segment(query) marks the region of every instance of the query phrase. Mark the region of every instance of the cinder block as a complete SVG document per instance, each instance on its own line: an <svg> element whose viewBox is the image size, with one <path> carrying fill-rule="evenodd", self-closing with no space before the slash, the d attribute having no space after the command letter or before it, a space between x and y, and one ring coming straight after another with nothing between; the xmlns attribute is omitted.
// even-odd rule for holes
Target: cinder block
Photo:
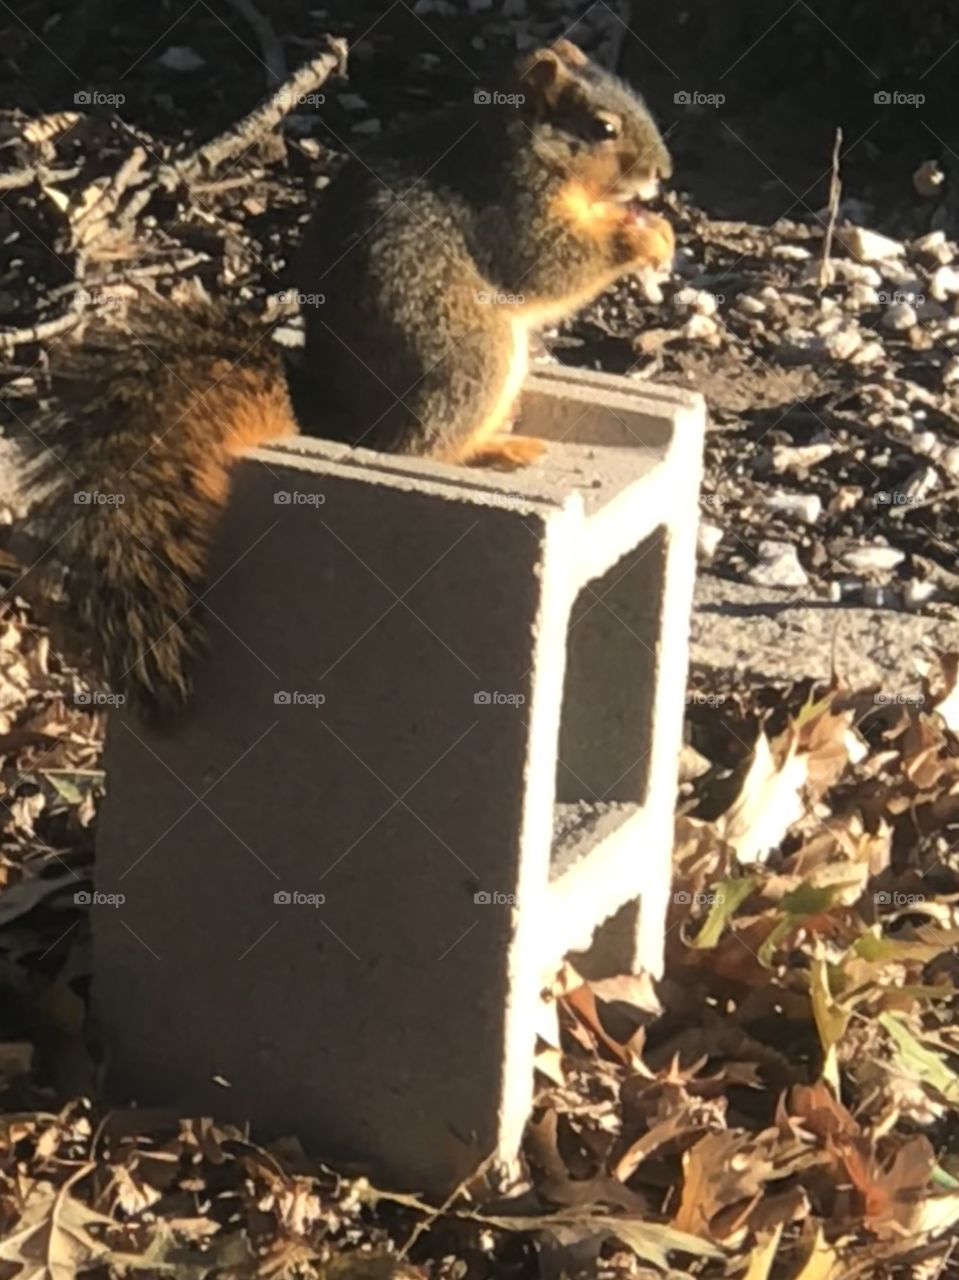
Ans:
<svg viewBox="0 0 959 1280"><path fill-rule="evenodd" d="M152 733L118 712L106 749L109 792L99 826L98 889L125 902L94 907L95 996L111 1060L112 1095L252 1121L261 1135L295 1132L320 1155L368 1164L377 1178L442 1193L492 1151L515 1152L532 1098L535 1011L542 981L571 949L588 970L660 969L682 717L704 413L699 396L604 375L553 369L529 377L520 429L554 441L543 464L512 475L462 469L303 440L253 454L240 465L204 601L211 641L188 720L170 736ZM320 906L294 897L324 895Z"/></svg>

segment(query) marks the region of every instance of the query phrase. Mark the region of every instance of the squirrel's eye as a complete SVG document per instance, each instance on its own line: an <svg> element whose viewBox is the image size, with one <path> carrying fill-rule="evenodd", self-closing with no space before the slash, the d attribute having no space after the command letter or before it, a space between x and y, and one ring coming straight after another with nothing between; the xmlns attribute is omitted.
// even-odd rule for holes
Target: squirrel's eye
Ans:
<svg viewBox="0 0 959 1280"><path fill-rule="evenodd" d="M622 121L619 117L611 113L601 113L594 116L594 125L598 137L612 139L620 137L622 129Z"/></svg>

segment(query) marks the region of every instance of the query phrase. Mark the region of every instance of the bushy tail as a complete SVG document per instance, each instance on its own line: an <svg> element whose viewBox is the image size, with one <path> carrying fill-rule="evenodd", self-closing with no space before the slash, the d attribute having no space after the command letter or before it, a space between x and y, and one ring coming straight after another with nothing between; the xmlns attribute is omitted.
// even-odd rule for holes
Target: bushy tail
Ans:
<svg viewBox="0 0 959 1280"><path fill-rule="evenodd" d="M42 414L26 447L31 458L30 479L40 493L29 520L46 545L44 570L54 564L65 569L66 616L75 649L95 679L126 698L142 717L156 721L175 713L189 695L189 665L203 643L203 593L211 537L228 495L230 465L238 452L295 433L281 359L263 323L230 308L207 302L178 306L153 297L136 302L122 319L99 315L75 344L60 344L52 354L53 411Z"/></svg>

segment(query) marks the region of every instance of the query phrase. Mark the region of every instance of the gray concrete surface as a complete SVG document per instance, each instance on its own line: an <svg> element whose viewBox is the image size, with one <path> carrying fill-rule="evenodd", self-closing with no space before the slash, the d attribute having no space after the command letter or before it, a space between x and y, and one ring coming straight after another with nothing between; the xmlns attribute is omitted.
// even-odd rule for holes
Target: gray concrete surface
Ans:
<svg viewBox="0 0 959 1280"><path fill-rule="evenodd" d="M691 634L691 662L694 669L702 669L718 687L734 687L737 680L747 678L752 682L791 681L805 677L829 678L832 667L853 687L876 683L895 689L915 674L915 661L932 647L955 649L959 643L959 625L954 618L927 616L889 609L857 608L810 600L808 592L755 586L729 581L701 571L697 578Z"/></svg>
<svg viewBox="0 0 959 1280"><path fill-rule="evenodd" d="M514 474L470 471L299 439L243 462L214 558L209 596L210 654L196 673L196 697L189 718L174 734L151 733L120 713L112 720L106 758L110 789L98 830L97 889L109 898L94 907L95 997L111 1059L112 1096L252 1120L260 1136L293 1131L319 1154L366 1163L379 1179L443 1192L491 1152L514 1153L531 1104L538 990L566 951L592 949L596 969L661 968L693 572L703 404L688 392L654 392L608 376L564 372L530 377L520 430L557 438L542 466Z"/></svg>

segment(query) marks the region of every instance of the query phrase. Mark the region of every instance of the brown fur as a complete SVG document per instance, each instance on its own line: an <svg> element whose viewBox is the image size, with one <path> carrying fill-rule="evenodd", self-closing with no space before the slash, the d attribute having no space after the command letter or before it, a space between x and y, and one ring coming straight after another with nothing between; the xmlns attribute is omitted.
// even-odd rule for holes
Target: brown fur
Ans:
<svg viewBox="0 0 959 1280"><path fill-rule="evenodd" d="M48 492L31 513L31 522L50 546L49 560L68 566L66 629L68 645L97 681L126 695L144 718L161 719L176 711L189 694L189 664L202 646L205 573L210 541L229 492L229 467L237 452L296 432L279 359L261 327L219 306L201 303L184 309L152 299L133 308L126 324L99 317L78 344L61 343L53 352L51 373L59 411L35 424L33 478Z"/></svg>

